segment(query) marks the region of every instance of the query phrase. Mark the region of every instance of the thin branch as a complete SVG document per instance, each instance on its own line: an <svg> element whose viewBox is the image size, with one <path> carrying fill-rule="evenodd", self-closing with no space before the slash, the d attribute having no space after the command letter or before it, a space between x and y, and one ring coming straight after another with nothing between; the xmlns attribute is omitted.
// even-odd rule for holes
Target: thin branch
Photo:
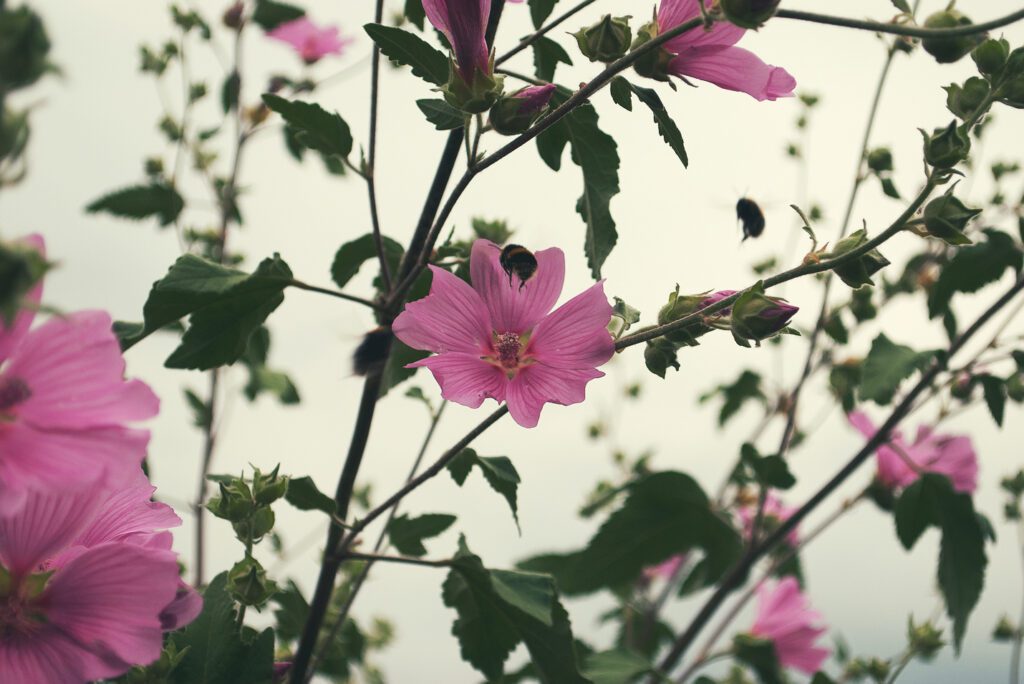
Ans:
<svg viewBox="0 0 1024 684"><path fill-rule="evenodd" d="M378 213L375 182L376 170L376 150L378 115L380 55L379 47L374 43L372 52L371 73L370 116L367 169L365 171L365 179L368 191L373 238L380 266L383 289L388 292L391 288L391 275L385 252ZM376 0L374 23L381 24L384 0Z"/></svg>
<svg viewBox="0 0 1024 684"><path fill-rule="evenodd" d="M307 284L298 280L293 279L287 283L289 286L304 290L327 295L337 298L356 303L375 309L380 309L379 305L371 300L356 296L347 294L339 291Z"/></svg>
<svg viewBox="0 0 1024 684"><path fill-rule="evenodd" d="M938 29L918 28L920 27L853 19L795 10L779 9L775 17L870 31L919 38L949 38L979 34L1011 24L1024 18L1024 9L1018 10L1006 16L987 22L951 28Z"/></svg>
<svg viewBox="0 0 1024 684"><path fill-rule="evenodd" d="M396 556L374 553L368 553L348 552L342 555L341 560L361 560L371 562L385 562L416 565L431 567L449 567L452 563L452 559L434 560L424 559L407 556Z"/></svg>
<svg viewBox="0 0 1024 684"><path fill-rule="evenodd" d="M595 0L584 0L578 4L547 24L538 29L533 33L521 40L517 45L495 60L496 66L501 64L531 45L547 33L577 13L595 2Z"/></svg>

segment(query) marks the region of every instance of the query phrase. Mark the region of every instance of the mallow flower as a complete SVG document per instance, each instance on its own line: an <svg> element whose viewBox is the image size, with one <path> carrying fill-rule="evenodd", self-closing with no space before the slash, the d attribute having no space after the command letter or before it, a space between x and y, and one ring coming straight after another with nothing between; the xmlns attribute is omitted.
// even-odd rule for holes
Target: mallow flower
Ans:
<svg viewBox="0 0 1024 684"><path fill-rule="evenodd" d="M145 455L150 432L125 426L129 423L149 418L157 414L160 402L144 382L124 379L125 364L108 315L100 311L87 311L55 316L30 331L34 315L33 306L41 300L42 284L37 285L25 298L26 305L8 326L0 318L0 518L18 511L30 490L71 491L129 482ZM43 241L38 235L24 240L43 251Z"/></svg>
<svg viewBox="0 0 1024 684"><path fill-rule="evenodd" d="M908 443L899 431L893 431L890 435L888 441L876 450L877 479L884 486L890 488L903 488L917 480L921 472L933 472L948 476L955 491L973 494L977 486L978 460L969 436L938 434L929 426L919 425L915 440ZM849 423L869 440L878 431L868 416L859 410L848 414Z"/></svg>
<svg viewBox="0 0 1024 684"><path fill-rule="evenodd" d="M201 598L179 580L176 554L170 550L170 533L163 530L181 522L167 505L150 501L153 490L139 469L133 483L124 488L82 490L72 493L30 492L17 514L0 519L0 676L6 684L72 683L117 677L135 665L145 665L157 659L162 651L164 631L185 626L201 612Z"/></svg>
<svg viewBox="0 0 1024 684"><path fill-rule="evenodd" d="M452 49L454 61L449 81L441 90L449 103L469 113L483 113L491 107L502 90L502 77L494 75L494 68L486 38L486 30L489 18L491 4L490 0L422 0L424 11L431 24L446 37Z"/></svg>
<svg viewBox="0 0 1024 684"><path fill-rule="evenodd" d="M604 374L595 369L609 360L614 352L614 343L607 329L612 310L603 290L602 280L551 312L564 282L564 255L558 247L536 251L537 271L525 283L505 272L499 262L501 248L489 240L479 239L472 246L470 265L471 285L439 267L431 266L433 277L429 296L408 304L392 325L395 336L411 347L436 353L408 367L428 367L438 382L446 399L476 409L487 398L506 403L514 420L523 427L535 427L545 403L569 405L584 401L586 383Z"/></svg>
<svg viewBox="0 0 1024 684"><path fill-rule="evenodd" d="M341 55L345 47L352 42L352 38L341 38L338 27L328 26L322 27L318 26L305 16L282 23L267 33L268 37L291 45L306 64L313 64L329 54Z"/></svg>
<svg viewBox="0 0 1024 684"><path fill-rule="evenodd" d="M769 493L766 497L763 513L761 532L762 537L766 529L770 531L784 522L798 510L796 507L787 506L773 494ZM756 500L750 505L737 509L742 524L744 537L749 540L752 535L754 523L758 506ZM793 548L799 545L799 534L796 527L786 535L786 543Z"/></svg>
<svg viewBox="0 0 1024 684"><path fill-rule="evenodd" d="M670 557L662 563L644 568L642 574L646 579L652 581L658 579L662 579L669 580L673 578L686 562L688 558L688 553L680 553Z"/></svg>
<svg viewBox="0 0 1024 684"><path fill-rule="evenodd" d="M827 630L820 625L821 615L810 609L806 598L801 592L795 577L786 577L775 583L767 580L757 588L758 605L756 619L749 632L759 638L771 641L780 665L785 668L792 668L808 674L815 674L830 654L829 649L815 645L816 640Z"/></svg>
<svg viewBox="0 0 1024 684"><path fill-rule="evenodd" d="M743 92L761 101L791 96L796 86L796 81L785 69L767 64L750 51L735 46L746 30L729 22L719 21L706 30L699 26L668 41L651 56L637 63L636 68L641 75L668 82L670 75L683 79L692 78L709 82L724 89ZM699 0L661 0L655 21L641 29L635 47L663 33L700 16ZM712 0L703 0L710 10Z"/></svg>

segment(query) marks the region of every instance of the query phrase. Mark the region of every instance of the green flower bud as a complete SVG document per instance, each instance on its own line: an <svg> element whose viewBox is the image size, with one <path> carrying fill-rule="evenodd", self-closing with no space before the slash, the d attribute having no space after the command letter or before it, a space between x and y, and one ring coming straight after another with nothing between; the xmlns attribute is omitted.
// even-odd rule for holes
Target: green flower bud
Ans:
<svg viewBox="0 0 1024 684"><path fill-rule="evenodd" d="M257 507L249 516L240 521L233 522L232 525L238 539L245 544L258 542L273 529L275 522L275 516L271 507Z"/></svg>
<svg viewBox="0 0 1024 684"><path fill-rule="evenodd" d="M740 346L749 346L748 340L759 342L779 334L799 309L780 298L769 297L764 294L763 287L760 283L754 287L742 293L732 306L731 327L734 338Z"/></svg>
<svg viewBox="0 0 1024 684"><path fill-rule="evenodd" d="M257 469L255 472L253 480L253 493L255 501L261 505L268 505L284 496L287 491L288 485L288 477L278 475L278 466L271 473L264 475Z"/></svg>
<svg viewBox="0 0 1024 684"><path fill-rule="evenodd" d="M250 490L244 481L240 478L233 478L227 481L219 481L220 495L211 498L206 504L206 508L217 517L236 523L244 521L255 511L255 505Z"/></svg>
<svg viewBox="0 0 1024 684"><path fill-rule="evenodd" d="M942 638L942 631L929 622L917 626L911 617L908 621L908 632L907 637L910 648L919 658L930 659L946 644Z"/></svg>
<svg viewBox="0 0 1024 684"><path fill-rule="evenodd" d="M990 87L987 81L979 77L971 77L961 86L953 84L944 88L947 93L947 106L949 110L961 119L966 120L970 118L979 107L983 105L990 92Z"/></svg>
<svg viewBox="0 0 1024 684"><path fill-rule="evenodd" d="M888 148L875 148L868 153L867 158L867 164L869 169L877 173L885 172L893 170L893 160L891 152Z"/></svg>
<svg viewBox="0 0 1024 684"><path fill-rule="evenodd" d="M988 76L997 76L1003 68L1009 55L1009 43L1004 39L986 39L971 52L971 56L981 74Z"/></svg>
<svg viewBox="0 0 1024 684"><path fill-rule="evenodd" d="M669 77L668 66L675 55L662 48L645 52L638 60L634 62L633 67L637 74L643 77L664 82L671 82ZM639 28L636 38L630 49L635 50L658 35L658 25L655 20Z"/></svg>
<svg viewBox="0 0 1024 684"><path fill-rule="evenodd" d="M975 378L968 373L963 373L953 382L950 388L950 393L952 397L957 399L962 402L966 402L970 400L975 388Z"/></svg>
<svg viewBox="0 0 1024 684"><path fill-rule="evenodd" d="M632 38L632 34L628 21L630 17L614 17L606 14L602 19L590 27L584 28L573 34L583 55L593 62L612 62L622 57L629 51Z"/></svg>
<svg viewBox="0 0 1024 684"><path fill-rule="evenodd" d="M228 574L227 587L230 594L235 601L245 606L262 606L277 590L276 584L266 577L266 572L259 562L254 558L249 557L235 564Z"/></svg>
<svg viewBox="0 0 1024 684"><path fill-rule="evenodd" d="M873 291L871 288L858 288L853 291L851 300L849 304L849 309L858 322L874 319L878 313L877 307L873 303L872 299Z"/></svg>
<svg viewBox="0 0 1024 684"><path fill-rule="evenodd" d="M726 18L732 23L738 26L749 29L757 29L775 13L781 0L719 0L719 6Z"/></svg>
<svg viewBox="0 0 1024 684"><path fill-rule="evenodd" d="M464 80L454 61L450 61L450 73L448 82L440 89L446 101L453 106L467 113L472 114L487 112L494 104L503 91L503 76L493 74L493 53L490 59L488 74L477 68L474 72L472 82L468 83Z"/></svg>
<svg viewBox="0 0 1024 684"><path fill-rule="evenodd" d="M932 200L925 208L922 216L925 229L929 235L939 238L952 245L970 244L972 242L963 232L968 223L981 213L981 209L975 209L967 207L957 198L952 195L952 188L942 196Z"/></svg>
<svg viewBox="0 0 1024 684"><path fill-rule="evenodd" d="M40 17L26 7L22 6L14 10L0 11L0 92L25 87L37 81L50 67L47 60L50 44Z"/></svg>
<svg viewBox="0 0 1024 684"><path fill-rule="evenodd" d="M1000 95L999 101L1014 108L1024 108L1024 48L1017 48L1011 52L1007 59L1002 75L1004 82L998 91Z"/></svg>
<svg viewBox="0 0 1024 684"><path fill-rule="evenodd" d="M526 131L539 117L548 104L556 88L555 84L546 84L539 86L531 86L521 89L510 95L501 95L491 110L489 116L489 120L493 129L500 134L507 135L517 135Z"/></svg>
<svg viewBox="0 0 1024 684"><path fill-rule="evenodd" d="M927 163L937 168L950 168L967 158L971 144L966 131L958 126L956 121L952 121L946 128L936 128L931 136L921 130L924 140L924 156Z"/></svg>
<svg viewBox="0 0 1024 684"><path fill-rule="evenodd" d="M27 145L30 133L27 110L20 112L5 108L0 115L0 159L14 160L19 158L23 153Z"/></svg>
<svg viewBox="0 0 1024 684"><path fill-rule="evenodd" d="M940 63L951 63L957 61L970 52L984 39L984 33L966 36L925 38L922 42L922 47ZM925 21L924 27L930 29L954 28L973 24L970 19L955 9L950 8L930 15Z"/></svg>
<svg viewBox="0 0 1024 684"><path fill-rule="evenodd" d="M1017 630L1007 616L1003 616L998 623L995 628L992 635L993 640L998 641L1010 641L1015 639L1017 635Z"/></svg>
<svg viewBox="0 0 1024 684"><path fill-rule="evenodd" d="M43 276L48 269L48 264L38 251L19 243L0 243L0 319L10 326L22 305L22 299Z"/></svg>
<svg viewBox="0 0 1024 684"><path fill-rule="evenodd" d="M1005 384L1008 398L1017 403L1024 403L1024 373L1018 372L1008 378Z"/></svg>
<svg viewBox="0 0 1024 684"><path fill-rule="evenodd" d="M876 477L869 486L867 492L868 498L873 502L883 511L890 512L894 510L896 498L893 488L883 483Z"/></svg>
<svg viewBox="0 0 1024 684"><path fill-rule="evenodd" d="M859 257L835 267L832 271L851 288L857 288L863 285L873 285L872 275L890 263L877 249L873 249ZM862 229L855 232L838 242L830 253L825 256L830 259L838 257L860 247L868 241L866 230Z"/></svg>

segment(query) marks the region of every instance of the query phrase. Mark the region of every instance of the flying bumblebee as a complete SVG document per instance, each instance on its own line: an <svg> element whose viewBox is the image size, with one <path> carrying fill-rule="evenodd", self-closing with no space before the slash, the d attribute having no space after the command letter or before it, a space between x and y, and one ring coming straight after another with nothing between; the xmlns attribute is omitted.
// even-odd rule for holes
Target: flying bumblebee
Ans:
<svg viewBox="0 0 1024 684"><path fill-rule="evenodd" d="M519 289L524 287L527 281L535 275L538 265L537 259L534 254L521 245L513 244L508 244L501 251L499 262L502 268L508 276L511 287L513 275L519 278L520 282Z"/></svg>
<svg viewBox="0 0 1024 684"><path fill-rule="evenodd" d="M752 200L746 197L738 199L736 206L736 213L737 217L741 222L744 236L743 241L750 237L757 238L762 234L765 228L765 218L759 206Z"/></svg>

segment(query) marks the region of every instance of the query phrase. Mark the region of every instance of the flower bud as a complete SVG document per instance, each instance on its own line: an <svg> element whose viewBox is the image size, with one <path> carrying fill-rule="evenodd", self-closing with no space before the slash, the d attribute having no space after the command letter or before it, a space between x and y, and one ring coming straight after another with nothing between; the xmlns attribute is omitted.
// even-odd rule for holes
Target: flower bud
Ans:
<svg viewBox="0 0 1024 684"><path fill-rule="evenodd" d="M1018 372L1008 378L1005 384L1007 395L1011 400L1017 403L1024 403L1024 372Z"/></svg>
<svg viewBox="0 0 1024 684"><path fill-rule="evenodd" d="M942 196L932 200L925 208L923 212L923 220L925 229L929 235L939 238L952 245L970 244L972 242L963 232L967 224L981 213L981 209L975 209L967 207L957 198L952 193L951 189Z"/></svg>
<svg viewBox="0 0 1024 684"><path fill-rule="evenodd" d="M978 108L983 105L990 92L990 87L987 81L979 77L970 77L962 86L955 84L944 87L947 93L947 106L949 110L961 119L966 120L970 118Z"/></svg>
<svg viewBox="0 0 1024 684"><path fill-rule="evenodd" d="M988 76L997 76L1003 68L1009 55L1009 43L1004 39L986 39L972 51L971 56L981 74Z"/></svg>
<svg viewBox="0 0 1024 684"><path fill-rule="evenodd" d="M670 82L668 67L675 55L667 51L662 46L657 49L648 51L633 63L633 67L637 74L643 77L665 82ZM633 51L658 35L658 23L654 21L641 27L637 32L637 36L631 47Z"/></svg>
<svg viewBox="0 0 1024 684"><path fill-rule="evenodd" d="M215 516L229 521L233 523L239 523L245 521L253 513L255 506L248 486L239 478L232 478L230 481L219 481L220 495L210 498L205 507Z"/></svg>
<svg viewBox="0 0 1024 684"><path fill-rule="evenodd" d="M993 640L998 641L1009 641L1017 638L1017 630L1007 616L1003 616L995 628L992 635Z"/></svg>
<svg viewBox="0 0 1024 684"><path fill-rule="evenodd" d="M719 0L719 6L728 21L738 26L749 29L757 29L775 13L781 0Z"/></svg>
<svg viewBox="0 0 1024 684"><path fill-rule="evenodd" d="M950 388L950 392L951 396L963 402L969 401L973 393L975 385L974 378L970 373L964 372L955 379Z"/></svg>
<svg viewBox="0 0 1024 684"><path fill-rule="evenodd" d="M467 83L460 72L454 61L450 61L450 72L449 79L445 86L440 89L446 101L453 106L469 114L474 114L486 112L492 107L503 91L503 76L493 74L493 53L490 59L487 74L478 68L474 70L472 81Z"/></svg>
<svg viewBox="0 0 1024 684"><path fill-rule="evenodd" d="M23 153L29 140L30 130L27 110L20 112L5 108L0 114L0 160L7 158L11 160L18 159Z"/></svg>
<svg viewBox="0 0 1024 684"><path fill-rule="evenodd" d="M274 528L275 516L272 509L268 506L259 506L251 514L241 521L232 523L236 536L243 544L259 541Z"/></svg>
<svg viewBox="0 0 1024 684"><path fill-rule="evenodd" d="M663 325L680 319L736 293L731 290L724 290L708 295L680 295L677 288L675 292L670 294L668 303L661 308L658 315L658 324ZM719 311L704 318L704 322L695 322L681 329L666 334L666 338L675 343L690 346L697 345L696 338L711 331L711 327L705 324L712 318L727 317L731 310L727 308L723 311Z"/></svg>
<svg viewBox="0 0 1024 684"><path fill-rule="evenodd" d="M925 38L922 42L922 47L940 63L951 63L957 61L966 55L984 39L984 33L964 36ZM930 29L954 28L973 24L970 19L955 9L950 8L930 15L925 21L924 27Z"/></svg>
<svg viewBox="0 0 1024 684"><path fill-rule="evenodd" d="M237 30L243 25L244 5L242 1L238 0L225 11L222 17L223 23L226 27Z"/></svg>
<svg viewBox="0 0 1024 684"><path fill-rule="evenodd" d="M789 304L783 299L765 296L762 285L758 285L744 292L733 304L731 316L731 327L734 338L742 346L749 346L748 340L759 342L780 333L799 309Z"/></svg>
<svg viewBox="0 0 1024 684"><path fill-rule="evenodd" d="M265 603L277 590L276 584L267 578L265 570L255 558L249 557L235 564L228 574L227 581L227 588L231 596L239 603L244 606L259 606Z"/></svg>
<svg viewBox="0 0 1024 684"><path fill-rule="evenodd" d="M0 320L10 327L23 303L23 298L39 281L48 269L49 265L38 251L26 245L17 242L7 243L0 242Z"/></svg>
<svg viewBox="0 0 1024 684"><path fill-rule="evenodd" d="M1011 52L1007 59L1002 76L1006 80L999 90L1000 96L999 101L1015 108L1024 108L1024 48L1017 48Z"/></svg>
<svg viewBox="0 0 1024 684"><path fill-rule="evenodd" d="M915 625L912 618L908 620L908 632L907 636L911 652L924 659L931 659L945 644L942 638L942 631L929 622L919 625Z"/></svg>
<svg viewBox="0 0 1024 684"><path fill-rule="evenodd" d="M881 173L891 171L894 169L891 151L887 148L875 148L868 153L867 158L867 164L869 169L876 173Z"/></svg>
<svg viewBox="0 0 1024 684"><path fill-rule="evenodd" d="M924 156L927 163L937 168L951 168L966 158L970 150L971 143L965 130L957 126L956 121L952 121L946 128L936 128L930 136L922 130L922 134L924 138Z"/></svg>
<svg viewBox="0 0 1024 684"><path fill-rule="evenodd" d="M253 493L255 501L261 505L268 505L281 498L286 494L288 487L288 477L278 475L278 466L271 473L264 475L257 469L255 472L253 480Z"/></svg>
<svg viewBox="0 0 1024 684"><path fill-rule="evenodd" d="M38 15L23 5L16 9L4 10L0 9L0 92L22 88L32 84L51 68L47 60L50 44L42 21Z"/></svg>
<svg viewBox="0 0 1024 684"><path fill-rule="evenodd" d="M624 56L629 49L632 41L632 34L628 21L629 17L614 17L606 14L601 20L591 26L580 30L572 35L576 38L580 50L590 61L599 62L612 62Z"/></svg>
<svg viewBox="0 0 1024 684"><path fill-rule="evenodd" d="M855 289L864 285L873 285L872 275L890 263L877 249L873 249L859 257L833 268L834 273L849 286ZM861 229L839 241L828 255L829 259L838 257L859 247L868 241L866 230Z"/></svg>
<svg viewBox="0 0 1024 684"><path fill-rule="evenodd" d="M556 88L553 83L539 86L529 86L506 96L501 96L490 110L489 119L492 128L497 132L504 135L519 135L528 129L548 104Z"/></svg>

